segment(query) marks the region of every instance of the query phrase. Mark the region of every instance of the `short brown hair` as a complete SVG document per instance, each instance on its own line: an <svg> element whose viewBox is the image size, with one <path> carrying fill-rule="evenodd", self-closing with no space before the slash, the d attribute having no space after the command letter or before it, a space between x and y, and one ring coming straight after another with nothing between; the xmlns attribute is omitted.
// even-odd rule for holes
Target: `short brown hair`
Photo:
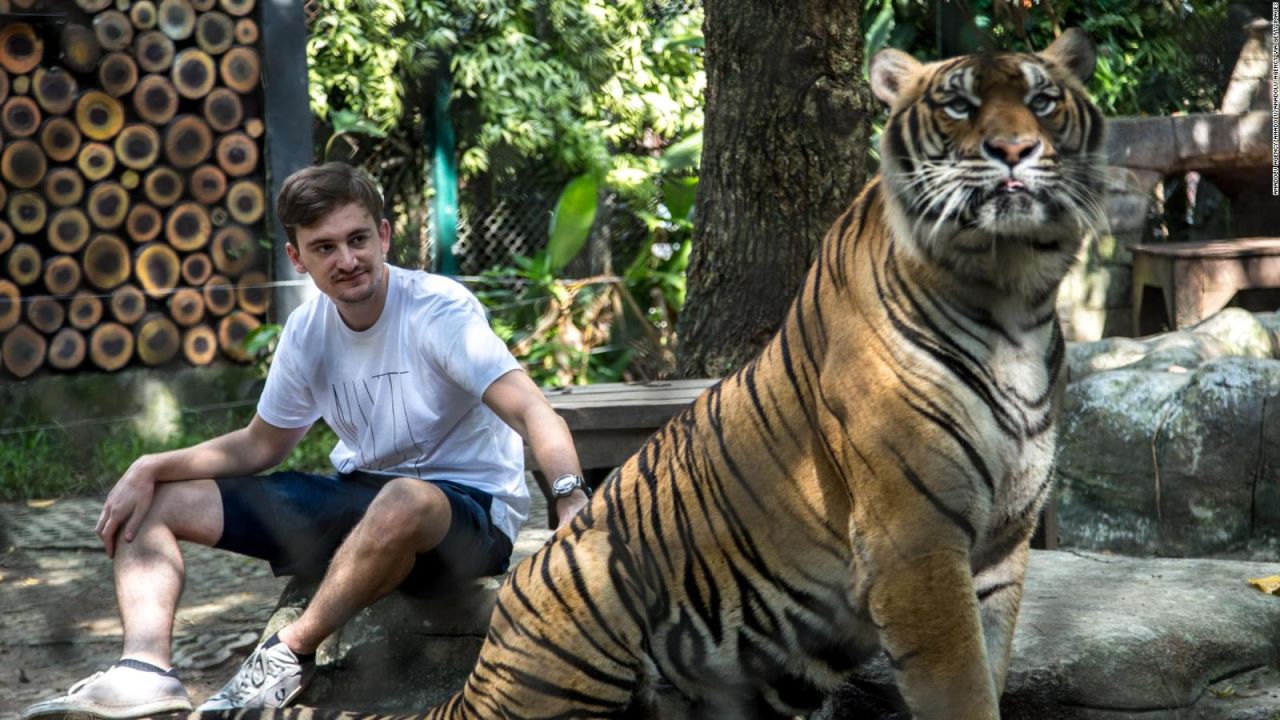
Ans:
<svg viewBox="0 0 1280 720"><path fill-rule="evenodd" d="M380 220L383 212L383 199L371 177L362 170L342 162L330 162L298 170L287 177L277 200L277 214L287 234L289 242L296 245L296 229L314 224L336 209L354 202L362 204L375 221Z"/></svg>

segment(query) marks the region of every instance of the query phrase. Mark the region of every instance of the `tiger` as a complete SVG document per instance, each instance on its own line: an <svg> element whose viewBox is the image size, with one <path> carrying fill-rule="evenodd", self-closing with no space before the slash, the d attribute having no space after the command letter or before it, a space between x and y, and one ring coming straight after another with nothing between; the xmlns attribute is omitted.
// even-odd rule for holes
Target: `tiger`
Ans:
<svg viewBox="0 0 1280 720"><path fill-rule="evenodd" d="M596 492L588 505L542 549L515 568L501 589L477 663L459 693L421 718L791 718L811 713L867 659L883 650L908 712L920 720L998 719L1034 527L1051 490L1056 424L1064 386L1064 337L1054 309L1058 289L1088 233L1102 221L1104 120L1084 89L1097 60L1087 35L1072 28L1039 53L987 53L925 64L894 48L879 51L868 66L871 89L890 109L880 141L881 168L828 231L778 331L755 359L714 385L652 435Z"/></svg>

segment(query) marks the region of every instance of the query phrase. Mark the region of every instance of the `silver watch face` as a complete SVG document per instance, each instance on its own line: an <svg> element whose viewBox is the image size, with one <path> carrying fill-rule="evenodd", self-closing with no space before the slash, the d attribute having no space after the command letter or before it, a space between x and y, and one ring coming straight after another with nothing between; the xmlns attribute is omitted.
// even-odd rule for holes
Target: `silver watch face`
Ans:
<svg viewBox="0 0 1280 720"><path fill-rule="evenodd" d="M553 483L552 488L553 494L557 496L562 496L567 495L580 485L577 477L571 475L567 475L556 479Z"/></svg>

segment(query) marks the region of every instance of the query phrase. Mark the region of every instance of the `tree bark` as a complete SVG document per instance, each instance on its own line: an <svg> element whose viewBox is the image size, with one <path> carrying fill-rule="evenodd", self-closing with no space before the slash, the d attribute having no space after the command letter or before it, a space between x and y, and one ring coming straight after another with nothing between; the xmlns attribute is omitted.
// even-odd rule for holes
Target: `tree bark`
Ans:
<svg viewBox="0 0 1280 720"><path fill-rule="evenodd" d="M745 365L774 334L829 225L852 199L865 180L866 154L875 104L862 76L861 3L832 0L803 0L781 4L771 0L705 0L705 35L707 84L703 157L697 199L697 219L688 274L688 294L678 325L679 374L686 377L719 377Z"/></svg>

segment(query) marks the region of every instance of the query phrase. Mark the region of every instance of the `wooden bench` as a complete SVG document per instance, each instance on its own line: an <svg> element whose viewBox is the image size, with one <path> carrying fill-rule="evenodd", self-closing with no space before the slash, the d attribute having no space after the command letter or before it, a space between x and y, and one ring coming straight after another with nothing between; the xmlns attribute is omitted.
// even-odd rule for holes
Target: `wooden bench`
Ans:
<svg viewBox="0 0 1280 720"><path fill-rule="evenodd" d="M1133 334L1140 336L1161 331L1160 309L1150 307L1149 287L1162 291L1164 320L1171 330L1178 330L1195 324L1224 308L1236 293L1242 290L1280 287L1280 237L1254 237L1240 239L1133 245L1132 294Z"/></svg>

